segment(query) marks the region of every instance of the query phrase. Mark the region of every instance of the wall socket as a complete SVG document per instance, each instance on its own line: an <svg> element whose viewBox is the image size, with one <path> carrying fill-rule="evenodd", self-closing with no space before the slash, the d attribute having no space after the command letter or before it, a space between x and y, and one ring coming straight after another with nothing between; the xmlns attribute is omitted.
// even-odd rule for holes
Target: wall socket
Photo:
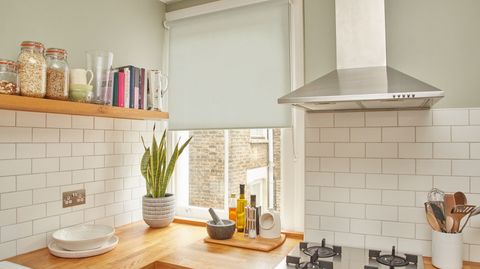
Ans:
<svg viewBox="0 0 480 269"><path fill-rule="evenodd" d="M63 191L62 197L63 195L62 202L63 208L79 205L87 203L86 202L86 197L85 193L86 193L85 189L81 189L79 190L64 192Z"/></svg>

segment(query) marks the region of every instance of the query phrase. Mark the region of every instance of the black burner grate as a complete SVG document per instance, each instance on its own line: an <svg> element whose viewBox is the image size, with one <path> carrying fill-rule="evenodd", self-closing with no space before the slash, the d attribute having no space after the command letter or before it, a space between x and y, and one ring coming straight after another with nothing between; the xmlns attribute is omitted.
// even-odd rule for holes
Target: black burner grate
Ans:
<svg viewBox="0 0 480 269"><path fill-rule="evenodd" d="M403 267L409 265L409 263L405 258L395 255L395 246L393 246L391 255L380 255L380 256L376 258L377 262L390 267L390 268L399 267Z"/></svg>
<svg viewBox="0 0 480 269"><path fill-rule="evenodd" d="M303 250L305 254L311 256L318 255L318 258L326 258L335 256L337 253L334 249L326 246L325 243L325 239L323 239L322 242L321 246L315 246L309 247Z"/></svg>

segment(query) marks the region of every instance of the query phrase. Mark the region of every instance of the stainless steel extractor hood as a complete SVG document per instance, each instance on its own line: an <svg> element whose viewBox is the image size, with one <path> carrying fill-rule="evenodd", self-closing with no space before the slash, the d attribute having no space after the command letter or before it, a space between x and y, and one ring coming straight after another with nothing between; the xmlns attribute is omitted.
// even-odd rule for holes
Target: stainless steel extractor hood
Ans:
<svg viewBox="0 0 480 269"><path fill-rule="evenodd" d="M331 110L392 109L429 108L440 99L444 96L444 92L432 86L396 70L389 67L381 66L379 67L372 67L345 69L338 69L278 99L278 103L283 104L290 104L303 107L309 110Z"/></svg>
<svg viewBox="0 0 480 269"><path fill-rule="evenodd" d="M337 69L290 93L278 99L279 104L290 104L303 107L309 110L333 110L392 109L429 108L444 96L444 92L415 78L387 66L386 51L385 18L384 0L371 0L367 1L349 0L335 0L336 54L336 61Z"/></svg>

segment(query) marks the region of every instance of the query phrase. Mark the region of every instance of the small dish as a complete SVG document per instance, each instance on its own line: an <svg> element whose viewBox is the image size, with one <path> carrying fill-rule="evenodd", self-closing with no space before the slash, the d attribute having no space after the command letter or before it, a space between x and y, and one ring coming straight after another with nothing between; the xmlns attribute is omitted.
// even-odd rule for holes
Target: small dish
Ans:
<svg viewBox="0 0 480 269"><path fill-rule="evenodd" d="M90 250L76 251L72 251L66 250L58 246L56 242L52 241L48 246L50 253L55 256L63 258L82 258L94 256L98 255L103 254L114 249L117 245L120 239L116 236L112 236L104 245L99 248Z"/></svg>
<svg viewBox="0 0 480 269"><path fill-rule="evenodd" d="M58 230L53 233L52 237L58 246L66 250L80 251L85 250L89 250L98 248L104 245L107 240L111 238L114 234L115 230L114 228L106 225L79 225Z"/></svg>

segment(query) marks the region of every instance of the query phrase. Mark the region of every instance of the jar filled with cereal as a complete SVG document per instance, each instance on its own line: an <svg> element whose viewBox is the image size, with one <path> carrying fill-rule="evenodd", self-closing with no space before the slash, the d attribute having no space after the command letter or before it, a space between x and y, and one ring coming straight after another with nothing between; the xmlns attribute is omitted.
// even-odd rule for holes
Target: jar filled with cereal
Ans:
<svg viewBox="0 0 480 269"><path fill-rule="evenodd" d="M20 92L21 95L26 96L43 98L46 93L46 61L43 54L44 48L42 43L31 41L25 41L21 43L21 51L18 57L17 65L18 71L18 77Z"/></svg>
<svg viewBox="0 0 480 269"><path fill-rule="evenodd" d="M65 50L56 48L50 48L46 50L47 76L46 93L46 97L48 98L60 100L67 100L69 91L69 66L67 60L67 54Z"/></svg>
<svg viewBox="0 0 480 269"><path fill-rule="evenodd" d="M6 94L15 95L19 93L17 85L18 82L17 79L16 62L8 60L0 59L0 94Z"/></svg>

